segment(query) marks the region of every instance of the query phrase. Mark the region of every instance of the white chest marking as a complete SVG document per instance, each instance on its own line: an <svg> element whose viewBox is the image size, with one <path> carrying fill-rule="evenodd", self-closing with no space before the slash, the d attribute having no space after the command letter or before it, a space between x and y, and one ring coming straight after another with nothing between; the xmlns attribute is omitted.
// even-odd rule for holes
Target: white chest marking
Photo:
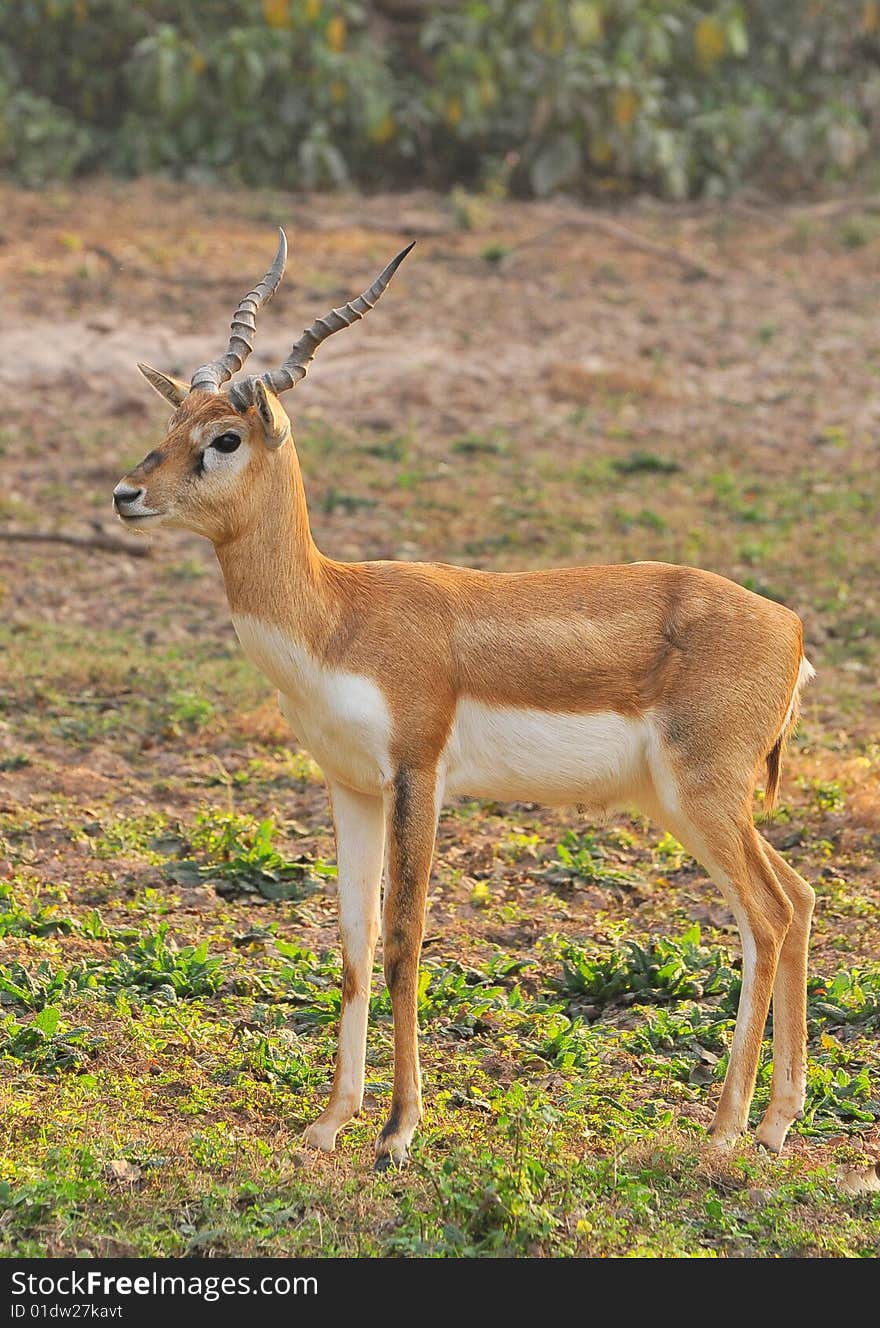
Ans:
<svg viewBox="0 0 880 1328"><path fill-rule="evenodd" d="M631 719L612 712L576 714L491 706L466 697L458 702L453 726L444 754L445 786L448 793L560 805L579 803L601 809L636 801L647 772L646 756L651 730L649 719Z"/></svg>
<svg viewBox="0 0 880 1328"><path fill-rule="evenodd" d="M246 656L278 688L280 709L300 742L306 747L327 776L363 793L379 793L393 774L389 752L391 724L387 703L378 685L362 675L324 668L299 642L286 633L249 615L233 615L233 623Z"/></svg>

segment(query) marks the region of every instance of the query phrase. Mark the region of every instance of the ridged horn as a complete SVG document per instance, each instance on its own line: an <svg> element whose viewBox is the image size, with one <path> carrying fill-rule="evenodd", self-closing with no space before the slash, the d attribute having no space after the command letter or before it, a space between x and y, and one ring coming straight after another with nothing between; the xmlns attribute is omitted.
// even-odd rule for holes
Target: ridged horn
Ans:
<svg viewBox="0 0 880 1328"><path fill-rule="evenodd" d="M370 311L386 289L398 267L414 246L414 240L390 262L367 290L341 308L332 310L325 316L316 320L300 337L279 369L264 373L261 378L277 394L289 390L304 378L319 345L331 335L352 325Z"/></svg>
<svg viewBox="0 0 880 1328"><path fill-rule="evenodd" d="M260 307L271 299L281 282L284 272L288 252L285 232L280 227L278 247L272 266L258 285L242 299L233 317L227 351L221 358L198 368L191 379L191 389L216 393L225 382L238 372L252 351L256 327L256 314Z"/></svg>

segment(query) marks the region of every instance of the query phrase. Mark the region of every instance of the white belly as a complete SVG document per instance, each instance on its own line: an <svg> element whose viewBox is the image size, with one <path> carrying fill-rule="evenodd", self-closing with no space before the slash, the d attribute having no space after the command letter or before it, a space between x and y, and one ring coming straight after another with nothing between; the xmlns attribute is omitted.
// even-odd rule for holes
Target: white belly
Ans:
<svg viewBox="0 0 880 1328"><path fill-rule="evenodd" d="M253 617L238 614L232 619L241 644L250 661L279 689L279 706L299 742L310 752L327 777L362 792L379 794L393 774L389 753L391 721L387 703L378 685L362 675L327 669L316 662L306 649L286 633Z"/></svg>
<svg viewBox="0 0 880 1328"><path fill-rule="evenodd" d="M649 719L631 719L612 712L575 714L492 706L464 697L457 704L453 725L439 763L438 793L560 805L583 803L597 810L634 802L648 775L648 757L655 737ZM324 668L290 635L249 615L237 615L232 620L246 656L278 688L280 708L300 743L310 752L328 778L365 793L382 793L394 776L390 753L392 722L386 698L378 685L366 676Z"/></svg>
<svg viewBox="0 0 880 1328"><path fill-rule="evenodd" d="M446 792L453 794L560 805L582 803L599 810L635 801L647 774L646 756L652 733L648 719L630 719L610 711L587 714L551 713L537 710L492 706L465 698L458 703L454 724L444 754Z"/></svg>

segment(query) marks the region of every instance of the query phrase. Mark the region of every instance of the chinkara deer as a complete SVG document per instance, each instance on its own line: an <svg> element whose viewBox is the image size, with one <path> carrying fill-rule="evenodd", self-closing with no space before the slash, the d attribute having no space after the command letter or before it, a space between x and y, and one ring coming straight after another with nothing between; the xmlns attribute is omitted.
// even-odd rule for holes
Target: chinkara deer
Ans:
<svg viewBox="0 0 880 1328"><path fill-rule="evenodd" d="M242 650L278 691L281 711L327 777L337 842L338 898L343 962L338 1057L328 1105L306 1132L306 1143L327 1151L362 1105L369 993L381 915L384 969L394 1020L394 1078L389 1116L376 1142L377 1166L402 1163L421 1114L417 1018L418 971L436 826L443 799L453 795L640 810L673 834L710 874L733 912L743 944L742 986L728 1068L711 1129L715 1142L727 1146L746 1128L771 996L774 1008L772 1089L756 1138L776 1152L803 1109L805 1092L807 947L815 893L755 828L752 807L756 783L766 769L764 808L775 804L784 744L795 722L801 688L814 672L803 654L802 624L795 613L709 571L654 562L498 574L451 565L384 561L345 563L325 556L313 543L297 452L280 396L302 380L320 343L371 311L411 247L401 251L363 294L311 324L278 369L232 381L252 349L256 313L278 288L287 256L283 231L272 268L236 309L226 354L196 370L189 384L141 363L146 380L175 408L164 439L113 490L114 507L124 525L141 531L165 526L197 532L213 543Z"/></svg>

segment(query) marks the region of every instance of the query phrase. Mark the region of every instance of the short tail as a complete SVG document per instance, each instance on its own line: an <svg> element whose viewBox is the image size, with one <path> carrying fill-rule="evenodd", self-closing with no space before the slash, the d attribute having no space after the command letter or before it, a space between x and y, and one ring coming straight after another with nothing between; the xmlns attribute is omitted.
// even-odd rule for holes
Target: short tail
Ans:
<svg viewBox="0 0 880 1328"><path fill-rule="evenodd" d="M800 662L798 673L784 722L773 746L766 757L766 767L767 775L762 816L769 817L773 812L777 802L782 770L782 756L786 742L798 720L800 694L803 686L815 676L815 670L806 657L802 656Z"/></svg>

